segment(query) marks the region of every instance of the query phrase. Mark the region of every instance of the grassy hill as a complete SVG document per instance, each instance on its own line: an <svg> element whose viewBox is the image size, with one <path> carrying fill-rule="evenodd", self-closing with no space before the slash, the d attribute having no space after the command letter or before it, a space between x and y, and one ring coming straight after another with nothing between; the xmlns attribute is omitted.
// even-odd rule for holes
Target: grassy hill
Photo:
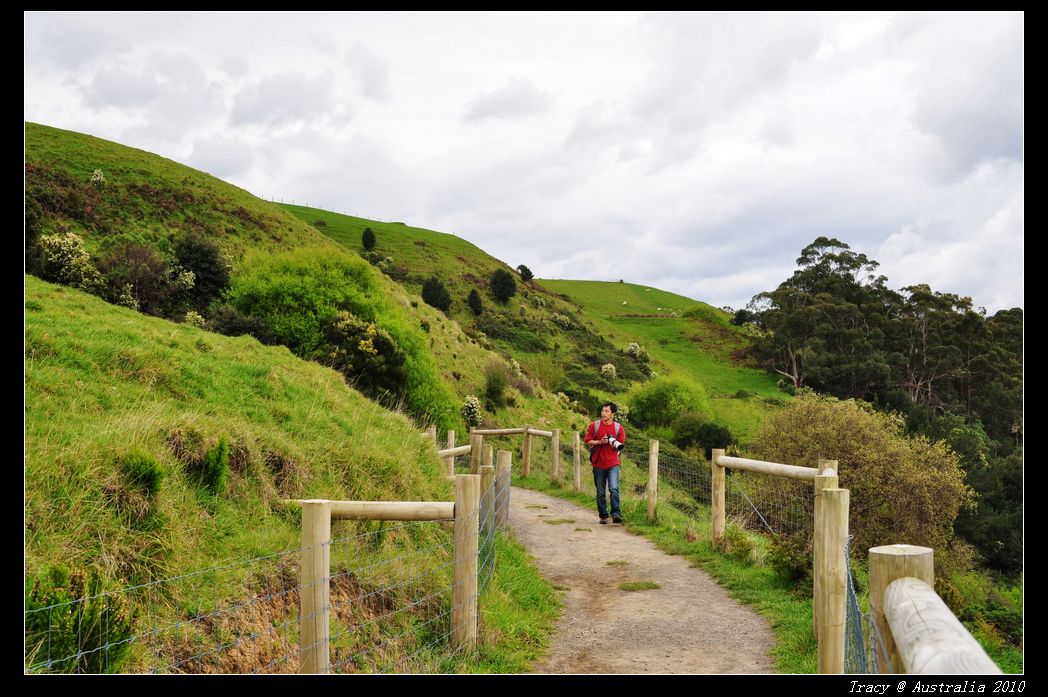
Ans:
<svg viewBox="0 0 1048 697"><path fill-rule="evenodd" d="M452 494L434 450L419 437L418 425L346 388L340 374L246 337L232 339L113 306L86 294L26 276L25 431L25 570L27 589L50 573L99 573L108 591L236 561L264 557L261 563L201 584L172 586L167 596L142 612L171 622L184 621L264 588L280 587L285 574L296 575L297 556L280 554L301 544L298 511L280 502L284 497L371 500L451 500ZM359 588L380 590L390 603L409 605L413 596L437 593L450 583L449 568L433 550L450 544L450 529L436 524L415 527L410 535L385 535L335 555L335 568L357 569L352 576ZM528 635L548 625L556 603L519 549L506 546L499 578L488 589L484 617L493 640L478 663L490 670L521 670L539 647ZM200 463L222 443L227 443L222 479L203 477ZM169 658L208 638L192 631L160 649ZM376 530L372 523L336 522L333 537L344 539ZM392 619L364 642L404 630L397 624L423 621L414 617ZM261 621L275 621L283 608L262 603ZM147 657L134 653L120 669L141 669ZM237 670L261 669L249 662L236 665ZM405 588L403 577L419 579Z"/></svg>
<svg viewBox="0 0 1048 697"><path fill-rule="evenodd" d="M370 227L378 239L375 252L392 260L392 275L415 294L429 276L438 276L450 289L453 302L448 314L469 331L481 331L494 347L519 361L528 373L536 376L548 390L576 397L590 393L598 398L622 399L632 384L645 381L653 371L666 375L681 375L702 384L710 395L714 418L730 426L743 440L756 429L767 410L780 405L785 397L776 387L776 379L747 365L742 355L750 341L742 330L729 324L727 314L707 304L653 288L625 283L549 280L518 283L520 292L504 306L498 305L487 291L489 279L494 270L511 268L470 243L456 236L397 223L385 223L286 203L282 207L348 249L360 251L363 230ZM464 299L474 287L483 293L486 317L474 318ZM624 352L630 342L641 343L651 356L650 366L639 364ZM616 365L619 377L613 382L600 378L600 367L607 362Z"/></svg>
<svg viewBox="0 0 1048 697"><path fill-rule="evenodd" d="M777 388L777 379L746 364L744 355L750 341L741 329L730 324L728 314L705 303L647 286L625 283L542 279L542 286L554 292L569 296L616 344L636 342L644 346L666 374L687 376L705 386L716 419L731 426L732 430L744 441L759 425L767 409L780 406L787 397Z"/></svg>

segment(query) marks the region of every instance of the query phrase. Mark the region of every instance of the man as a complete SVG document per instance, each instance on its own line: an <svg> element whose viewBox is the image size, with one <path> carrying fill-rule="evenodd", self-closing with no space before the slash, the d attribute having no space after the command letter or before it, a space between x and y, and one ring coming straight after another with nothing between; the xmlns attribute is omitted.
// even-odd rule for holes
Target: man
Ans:
<svg viewBox="0 0 1048 697"><path fill-rule="evenodd" d="M606 503L605 489L610 490L611 508L611 516L614 523L622 523L620 504L619 484L620 480L620 463L619 452L626 440L625 429L613 419L618 409L614 403L606 402L601 407L601 419L588 425L585 436L585 443L591 450L591 461L596 492L596 501L601 524L608 524L608 509Z"/></svg>

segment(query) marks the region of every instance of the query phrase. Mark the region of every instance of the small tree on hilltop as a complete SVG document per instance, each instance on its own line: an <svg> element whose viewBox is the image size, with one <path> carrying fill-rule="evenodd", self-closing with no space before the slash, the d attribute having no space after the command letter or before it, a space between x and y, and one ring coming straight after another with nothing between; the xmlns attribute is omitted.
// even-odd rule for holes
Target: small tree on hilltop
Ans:
<svg viewBox="0 0 1048 697"><path fill-rule="evenodd" d="M511 273L503 269L497 269L491 276L490 283L492 292L496 299L505 304L516 292L516 283L514 278Z"/></svg>
<svg viewBox="0 0 1048 697"><path fill-rule="evenodd" d="M362 244L364 249L368 251L373 250L377 242L375 234L370 227L366 227L363 231L362 236Z"/></svg>
<svg viewBox="0 0 1048 697"><path fill-rule="evenodd" d="M525 265L522 264L517 267L517 269L520 273L522 281L527 282L531 281L534 277L532 271Z"/></svg>
<svg viewBox="0 0 1048 697"><path fill-rule="evenodd" d="M422 298L427 304L440 310L446 313L450 306L452 301L451 295L442 281L434 276L426 280L422 289Z"/></svg>

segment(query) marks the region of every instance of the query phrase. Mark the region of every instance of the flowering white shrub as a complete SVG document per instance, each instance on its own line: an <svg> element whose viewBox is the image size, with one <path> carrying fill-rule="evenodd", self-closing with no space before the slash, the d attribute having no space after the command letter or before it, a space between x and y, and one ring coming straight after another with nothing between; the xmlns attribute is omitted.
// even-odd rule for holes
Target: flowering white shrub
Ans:
<svg viewBox="0 0 1048 697"><path fill-rule="evenodd" d="M481 405L479 399L473 395L468 395L464 401L461 409L461 413L468 426L475 427L479 425L481 417Z"/></svg>
<svg viewBox="0 0 1048 697"><path fill-rule="evenodd" d="M90 183L98 187L103 187L106 183L104 175L101 169L95 169L92 174L90 179Z"/></svg>
<svg viewBox="0 0 1048 697"><path fill-rule="evenodd" d="M202 329L206 328L206 321L204 317L194 310L190 310L185 314L184 323L190 326Z"/></svg>
<svg viewBox="0 0 1048 697"><path fill-rule="evenodd" d="M38 243L43 277L47 280L75 287L90 292L98 292L102 285L101 275L94 266L81 238L72 232L42 236Z"/></svg>
<svg viewBox="0 0 1048 697"><path fill-rule="evenodd" d="M609 363L605 364L601 367L601 374L603 378L610 381L615 379L617 375L617 371L614 364Z"/></svg>

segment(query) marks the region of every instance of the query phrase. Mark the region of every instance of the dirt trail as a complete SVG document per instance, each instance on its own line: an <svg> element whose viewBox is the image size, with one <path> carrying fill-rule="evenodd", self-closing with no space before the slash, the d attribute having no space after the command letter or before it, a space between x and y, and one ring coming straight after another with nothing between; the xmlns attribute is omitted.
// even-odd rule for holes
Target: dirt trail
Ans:
<svg viewBox="0 0 1048 697"><path fill-rule="evenodd" d="M647 539L628 533L622 525L599 525L594 506L589 509L543 494L513 487L511 498L511 528L518 539L533 553L544 576L563 589L564 608L546 659L532 667L535 673L773 673L769 652L775 639L765 619L733 599L702 570L691 566L683 557L665 554ZM630 592L618 589L626 581L654 581L662 588Z"/></svg>

